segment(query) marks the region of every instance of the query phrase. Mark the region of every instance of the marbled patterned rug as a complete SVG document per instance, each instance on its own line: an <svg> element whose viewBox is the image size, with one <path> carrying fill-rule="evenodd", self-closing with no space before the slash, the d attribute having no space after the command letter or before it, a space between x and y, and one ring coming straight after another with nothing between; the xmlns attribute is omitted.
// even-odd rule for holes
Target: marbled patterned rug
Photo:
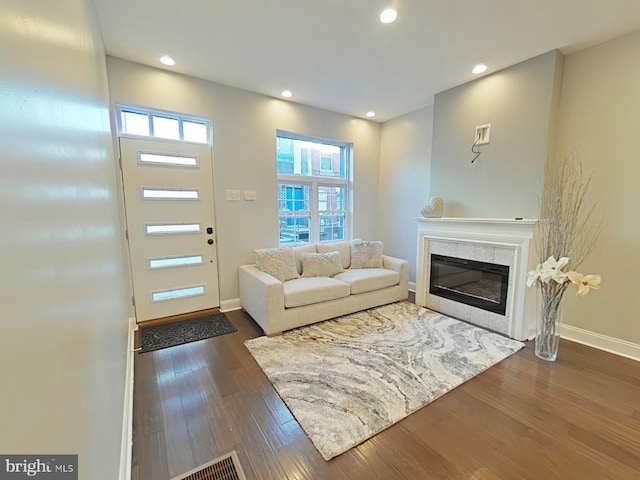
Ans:
<svg viewBox="0 0 640 480"><path fill-rule="evenodd" d="M301 426L326 461L364 441L522 348L522 343L403 301L290 331L279 337L249 339L245 344Z"/></svg>

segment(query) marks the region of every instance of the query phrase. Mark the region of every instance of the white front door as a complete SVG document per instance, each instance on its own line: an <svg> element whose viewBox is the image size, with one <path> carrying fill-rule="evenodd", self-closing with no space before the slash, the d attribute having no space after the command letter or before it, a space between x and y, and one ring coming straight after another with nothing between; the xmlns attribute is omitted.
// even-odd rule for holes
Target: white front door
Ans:
<svg viewBox="0 0 640 480"><path fill-rule="evenodd" d="M126 219L137 322L219 307L218 272L217 265L211 146L180 142L120 137L120 149L124 188Z"/></svg>

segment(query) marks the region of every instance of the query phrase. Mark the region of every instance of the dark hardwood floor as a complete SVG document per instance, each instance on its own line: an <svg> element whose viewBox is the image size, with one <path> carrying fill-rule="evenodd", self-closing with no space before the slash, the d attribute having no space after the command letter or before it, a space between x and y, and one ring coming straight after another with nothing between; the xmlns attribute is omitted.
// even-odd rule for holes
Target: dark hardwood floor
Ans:
<svg viewBox="0 0 640 480"><path fill-rule="evenodd" d="M243 341L263 334L250 317L240 310L226 314L238 328L237 332L189 344L136 355L134 397L133 480L167 480L235 449L248 479L302 480L307 479L471 479L476 480L549 479L640 479L640 363L563 340L557 362L549 363L536 359L530 341L524 349L462 385L359 446L327 462L322 459L244 346Z"/></svg>

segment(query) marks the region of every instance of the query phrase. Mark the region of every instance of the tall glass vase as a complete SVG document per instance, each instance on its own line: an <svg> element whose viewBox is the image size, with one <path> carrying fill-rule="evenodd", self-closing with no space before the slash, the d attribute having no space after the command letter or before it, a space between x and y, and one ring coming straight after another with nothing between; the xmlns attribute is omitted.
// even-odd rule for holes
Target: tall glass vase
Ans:
<svg viewBox="0 0 640 480"><path fill-rule="evenodd" d="M558 353L560 333L560 326L562 318L563 294L565 289L557 290L552 291L543 291L541 300L538 302L539 308L537 323L535 343L535 353L537 357L547 361L555 361Z"/></svg>

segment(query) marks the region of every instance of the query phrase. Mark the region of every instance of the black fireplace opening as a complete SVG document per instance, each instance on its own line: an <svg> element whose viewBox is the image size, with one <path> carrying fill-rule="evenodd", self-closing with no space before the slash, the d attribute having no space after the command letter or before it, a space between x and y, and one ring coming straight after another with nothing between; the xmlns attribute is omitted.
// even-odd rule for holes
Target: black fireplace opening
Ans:
<svg viewBox="0 0 640 480"><path fill-rule="evenodd" d="M506 313L506 306L509 271L508 266L482 262L440 255L431 254L430 278L429 293L502 315Z"/></svg>

